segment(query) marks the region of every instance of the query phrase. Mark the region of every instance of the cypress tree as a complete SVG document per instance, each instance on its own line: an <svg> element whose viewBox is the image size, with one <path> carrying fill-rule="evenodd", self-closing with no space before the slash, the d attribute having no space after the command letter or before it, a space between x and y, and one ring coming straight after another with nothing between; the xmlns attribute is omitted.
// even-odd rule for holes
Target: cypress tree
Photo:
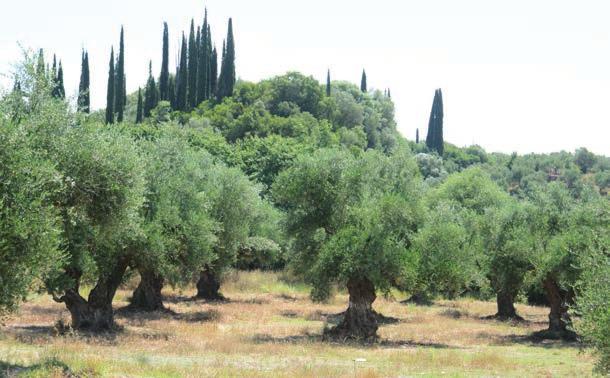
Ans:
<svg viewBox="0 0 610 378"><path fill-rule="evenodd" d="M176 89L175 80L175 75L170 75L168 82L168 90L169 98L170 99L166 100L170 102L170 107L175 110L176 108L176 98L175 93Z"/></svg>
<svg viewBox="0 0 610 378"><path fill-rule="evenodd" d="M52 84L51 93L52 97L57 98L59 97L59 89L57 77L57 59L55 53L53 56L53 60L51 68L50 72L49 70L51 83Z"/></svg>
<svg viewBox="0 0 610 378"><path fill-rule="evenodd" d="M330 70L327 71L326 89L326 94L329 98L331 95L331 85Z"/></svg>
<svg viewBox="0 0 610 378"><path fill-rule="evenodd" d="M159 97L155 80L152 74L152 60L149 64L149 75L145 90L144 99L143 109L143 113L144 117L150 117L152 110L158 105Z"/></svg>
<svg viewBox="0 0 610 378"><path fill-rule="evenodd" d="M187 109L191 109L196 106L197 98L197 77L198 59L197 44L194 24L194 20L191 20L191 24L189 37L188 48L188 91Z"/></svg>
<svg viewBox="0 0 610 378"><path fill-rule="evenodd" d="M123 122L124 111L126 103L126 87L125 83L124 50L124 31L122 26L121 28L119 48L119 53L117 61L116 71L115 102L115 112L118 112L117 118L117 122Z"/></svg>
<svg viewBox="0 0 610 378"><path fill-rule="evenodd" d="M36 71L37 75L41 75L45 74L45 69L44 52L42 48L40 48L38 54L37 67Z"/></svg>
<svg viewBox="0 0 610 378"><path fill-rule="evenodd" d="M187 111L187 99L188 77L188 71L187 66L188 62L187 53L187 45L185 37L183 33L182 40L180 59L179 67L176 86L177 86L176 99L176 106L177 110L183 111Z"/></svg>
<svg viewBox="0 0 610 378"><path fill-rule="evenodd" d="M143 101L142 97L141 88L139 88L138 91L138 97L136 114L136 118L135 123L138 124L142 123L143 119Z"/></svg>
<svg viewBox="0 0 610 378"><path fill-rule="evenodd" d="M435 150L441 157L444 151L443 128L443 105L441 89L437 89L435 92L428 128L428 132L426 140L426 146L431 150Z"/></svg>
<svg viewBox="0 0 610 378"><path fill-rule="evenodd" d="M166 22L164 22L163 38L162 59L161 71L159 79L159 89L160 99L166 101L170 99L169 84L169 43L168 26Z"/></svg>
<svg viewBox="0 0 610 378"><path fill-rule="evenodd" d="M389 87L387 90L387 97L390 98L391 98L391 92Z"/></svg>
<svg viewBox="0 0 610 378"><path fill-rule="evenodd" d="M218 80L218 55L216 47L214 47L211 56L209 83L210 90L209 93L209 99L217 92Z"/></svg>
<svg viewBox="0 0 610 378"><path fill-rule="evenodd" d="M220 77L218 83L218 91L217 95L219 102L224 98L232 95L236 80L235 59L235 45L231 18L229 18L227 37L222 61Z"/></svg>
<svg viewBox="0 0 610 378"><path fill-rule="evenodd" d="M81 73L79 85L78 104L78 110L85 113L90 113L90 76L89 67L88 52L83 50L81 62Z"/></svg>
<svg viewBox="0 0 610 378"><path fill-rule="evenodd" d="M61 60L60 60L58 69L56 83L57 81L57 98L61 99L65 99L65 90L63 76L63 69Z"/></svg>
<svg viewBox="0 0 610 378"><path fill-rule="evenodd" d="M367 91L367 79L366 74L364 68L363 70L361 79L361 83L360 88L363 93L366 93Z"/></svg>
<svg viewBox="0 0 610 378"><path fill-rule="evenodd" d="M419 130L417 127L416 132L416 144L419 144Z"/></svg>
<svg viewBox="0 0 610 378"><path fill-rule="evenodd" d="M107 90L106 113L106 124L110 124L114 123L114 114L115 92L115 80L114 57L114 51L112 47L110 57L109 66L108 79Z"/></svg>
<svg viewBox="0 0 610 378"><path fill-rule="evenodd" d="M199 46L198 67L197 90L197 102L201 103L209 98L210 86L209 78L210 74L211 45L210 36L210 31L207 18L207 10L206 8L204 18L203 25L201 29L201 36Z"/></svg>
<svg viewBox="0 0 610 378"><path fill-rule="evenodd" d="M436 141L437 145L437 150L440 156L443 156L444 152L444 139L443 134L444 112L444 107L443 103L442 92L440 88L437 90L438 96L437 121L437 137Z"/></svg>

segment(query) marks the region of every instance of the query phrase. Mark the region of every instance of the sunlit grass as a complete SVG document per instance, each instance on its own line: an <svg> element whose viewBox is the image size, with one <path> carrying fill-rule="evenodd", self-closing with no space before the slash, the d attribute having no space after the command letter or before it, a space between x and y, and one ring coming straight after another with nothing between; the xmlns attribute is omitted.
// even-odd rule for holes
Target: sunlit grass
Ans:
<svg viewBox="0 0 610 378"><path fill-rule="evenodd" d="M66 372L86 376L200 377L205 376L344 377L431 376L590 376L593 362L589 354L580 350L578 346L559 342L531 343L524 336L545 327L547 309L520 305L518 309L528 322L513 324L481 319L495 312L495 304L467 299L452 301L437 301L433 306L417 306L379 297L375 304L376 310L398 321L379 327L380 343L372 345L326 343L319 339L326 315L343 311L347 300L346 294L339 294L327 304L311 303L306 285L283 280L281 273L237 272L229 276L222 289L229 301L216 303L185 300L194 294L193 289L165 291L168 306L180 316L158 313L134 317L117 316L117 322L125 329L120 333L101 336L74 335L57 336L52 326L59 318L70 319L65 309L45 296L36 296L9 320L0 339L0 371L29 376L63 376ZM126 306L130 291L120 290L115 308Z"/></svg>

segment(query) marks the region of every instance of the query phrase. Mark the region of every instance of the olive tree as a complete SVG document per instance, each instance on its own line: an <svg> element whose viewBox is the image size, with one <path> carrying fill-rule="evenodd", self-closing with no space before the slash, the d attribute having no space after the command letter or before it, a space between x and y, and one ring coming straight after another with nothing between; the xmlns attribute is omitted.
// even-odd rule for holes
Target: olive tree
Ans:
<svg viewBox="0 0 610 378"><path fill-rule="evenodd" d="M349 294L349 305L340 324L325 332L327 336L343 339L373 339L378 328L377 316L372 307L377 290L386 291L393 286L406 287L414 280L414 263L410 249L414 235L422 220L420 195L421 181L413 159L404 152L388 157L372 150L354 157L348 150L317 150L313 155L302 155L296 160L294 165L281 173L273 187L273 193L278 205L287 211L286 229L294 241L293 253L290 257L291 267L313 285L312 296L315 301L329 297L331 284L336 283L346 286Z"/></svg>
<svg viewBox="0 0 610 378"><path fill-rule="evenodd" d="M518 319L514 305L515 300L528 272L531 268L529 257L532 247L527 226L527 211L492 181L488 174L477 166L452 175L429 196L428 203L432 205L444 202L456 205L470 221L468 228L471 238L480 238L480 251L476 259L496 295L498 310L495 316L500 319Z"/></svg>
<svg viewBox="0 0 610 378"><path fill-rule="evenodd" d="M62 247L67 253L67 261L61 274L48 281L47 288L55 300L65 304L71 315L73 329L107 330L114 326L112 300L141 238L141 233L137 214L142 204L144 185L142 170L143 163L132 140L115 130L95 125L85 126L70 127L57 137L49 154L53 156L64 179L64 190L55 200L63 220ZM93 288L85 299L81 294L81 284L92 284Z"/></svg>
<svg viewBox="0 0 610 378"><path fill-rule="evenodd" d="M220 291L222 276L226 269L235 264L240 246L245 245L249 237L255 219L256 209L260 204L259 188L251 183L245 174L236 168L229 168L220 164L216 164L209 176L208 189L207 194L210 200L210 206L209 213L212 219L219 224L215 233L216 240L212 247L213 260L203 265L197 284L197 298L212 300L224 299Z"/></svg>
<svg viewBox="0 0 610 378"><path fill-rule="evenodd" d="M537 244L537 249L534 260L535 274L542 284L550 308L548 329L541 335L553 338L572 338L576 336L572 330L572 322L568 308L574 304L577 284L584 273L583 264L592 252L608 250L607 237L610 226L610 207L608 201L600 197L592 187L585 191L579 198L573 198L563 183L552 183L534 194L532 200L535 206L535 220L534 224Z"/></svg>
<svg viewBox="0 0 610 378"><path fill-rule="evenodd" d="M448 297L455 297L461 294L472 284L479 283L482 279L479 268L476 263L480 253L480 239L472 230L473 224L476 220L470 213L462 210L458 205L441 202L427 211L423 227L419 230L413 246L417 257L417 281L410 291L412 293L411 300L417 303L429 303L433 295L442 294Z"/></svg>
<svg viewBox="0 0 610 378"><path fill-rule="evenodd" d="M145 164L147 190L141 213L143 237L139 244L140 250L134 254L132 266L139 271L141 280L132 297L130 307L139 310L151 311L163 309L161 290L166 282L174 285L190 283L192 275L204 266L214 260L212 247L216 241L217 222L211 217L211 199L207 194L210 189L210 177L214 168L213 160L206 152L193 149L176 134L168 133L152 141L145 140L141 143Z"/></svg>
<svg viewBox="0 0 610 378"><path fill-rule="evenodd" d="M59 269L64 257L59 245L61 228L58 214L50 201L61 188L61 177L50 162L40 158L28 145L26 132L0 118L0 316L15 309L19 302L24 299L30 290L39 287L41 280Z"/></svg>

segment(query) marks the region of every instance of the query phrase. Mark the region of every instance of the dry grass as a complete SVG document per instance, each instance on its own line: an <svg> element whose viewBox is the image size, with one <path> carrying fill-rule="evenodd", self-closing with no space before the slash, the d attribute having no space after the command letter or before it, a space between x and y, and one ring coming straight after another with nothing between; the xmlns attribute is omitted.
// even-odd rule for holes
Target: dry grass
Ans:
<svg viewBox="0 0 610 378"><path fill-rule="evenodd" d="M590 376L593 359L577 345L558 342L538 343L528 341L526 336L545 327L547 309L520 305L518 310L528 322L511 324L481 319L494 312L496 304L471 300L439 301L428 307L402 304L397 300L379 298L375 303L376 310L399 321L380 326L380 343L373 345L345 345L323 342L319 337L327 316L344 310L347 297L339 294L328 304L310 303L306 286L284 282L277 273L239 272L229 277L222 291L231 301L222 303L208 303L190 300L193 290L165 291L168 307L177 314L117 315L117 322L124 327L123 332L100 336L74 335L56 336L52 325L59 319L69 319L65 309L44 296L34 298L8 321L0 338L0 371L29 376L65 376L73 373L81 376L214 377L242 376L311 377L464 376ZM124 307L130 292L122 289L117 295L116 308ZM354 362L361 357L366 362Z"/></svg>

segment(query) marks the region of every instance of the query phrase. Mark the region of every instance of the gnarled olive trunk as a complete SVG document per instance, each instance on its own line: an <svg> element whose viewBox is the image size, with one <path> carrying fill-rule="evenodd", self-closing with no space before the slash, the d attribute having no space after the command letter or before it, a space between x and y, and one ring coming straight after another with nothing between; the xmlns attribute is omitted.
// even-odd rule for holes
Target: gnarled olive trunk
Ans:
<svg viewBox="0 0 610 378"><path fill-rule="evenodd" d="M559 287L556 280L551 276L547 276L542 283L550 306L549 321L549 326L547 331L547 335L552 338L565 338L572 339L576 336L574 332L568 329L568 326L572 323L568 312L569 306L570 294L565 290Z"/></svg>
<svg viewBox="0 0 610 378"><path fill-rule="evenodd" d="M520 320L522 319L516 312L514 305L515 295L516 294L504 291L502 291L497 293L496 297L497 303L497 313L492 317L499 319L505 320L509 320L513 319Z"/></svg>
<svg viewBox="0 0 610 378"><path fill-rule="evenodd" d="M112 302L117 289L121 282L127 267L126 261L120 261L109 274L99 278L97 283L86 299L81 296L76 288L68 289L62 297L55 300L65 303L65 304L71 315L72 329L98 331L109 330L115 327L113 312Z"/></svg>
<svg viewBox="0 0 610 378"><path fill-rule="evenodd" d="M325 335L334 338L343 339L370 340L377 337L376 333L378 328L377 315L371 306L376 299L375 288L372 282L365 277L349 278L347 285L349 294L349 305L341 322L336 326L327 331Z"/></svg>
<svg viewBox="0 0 610 378"><path fill-rule="evenodd" d="M220 300L225 298L219 291L220 287L220 281L217 273L208 267L201 271L199 279L197 283L197 293L196 297L201 299L212 300Z"/></svg>
<svg viewBox="0 0 610 378"><path fill-rule="evenodd" d="M163 310L164 308L161 291L164 285L164 281L163 277L153 272L145 270L140 271L141 280L138 286L134 291L130 303L129 308L138 311L154 311Z"/></svg>

